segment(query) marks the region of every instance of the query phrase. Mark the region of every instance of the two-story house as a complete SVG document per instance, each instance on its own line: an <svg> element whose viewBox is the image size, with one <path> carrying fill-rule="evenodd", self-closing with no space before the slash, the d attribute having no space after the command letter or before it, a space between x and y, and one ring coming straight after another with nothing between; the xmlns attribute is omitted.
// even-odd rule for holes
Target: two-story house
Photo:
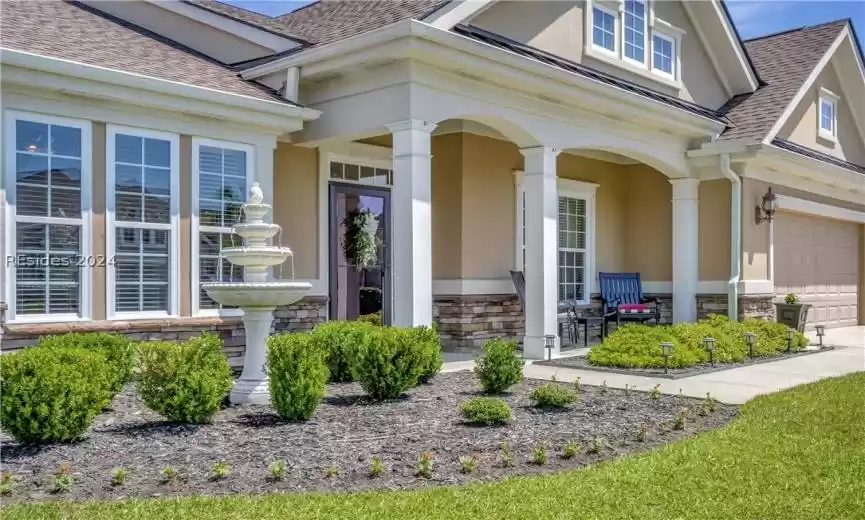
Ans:
<svg viewBox="0 0 865 520"><path fill-rule="evenodd" d="M221 248L237 242L231 231L253 180L259 182L294 257L273 274L311 281L312 291L300 303L276 311L278 330L308 328L320 321L376 313L393 325L437 324L446 347L474 347L491 335L521 337L528 357L544 355L544 335L556 335L560 299L596 306L599 272L640 272L644 292L662 299L667 320L688 321L710 312L771 317L773 301L791 291L813 306L808 323L837 327L865 324L865 68L852 23L847 19L742 41L723 2L638 0L524 1L320 1L275 19L212 1L1 2L3 268L0 283L6 304L4 348L16 348L47 332L111 329L139 338L184 337L206 329L221 331L236 354L243 343L237 309L221 308L199 288L203 281L234 279L243 274L219 257ZM372 257L351 254L360 232L372 238ZM510 271L525 272L525 312L516 295ZM767 220L769 206L770 190L778 210Z"/></svg>

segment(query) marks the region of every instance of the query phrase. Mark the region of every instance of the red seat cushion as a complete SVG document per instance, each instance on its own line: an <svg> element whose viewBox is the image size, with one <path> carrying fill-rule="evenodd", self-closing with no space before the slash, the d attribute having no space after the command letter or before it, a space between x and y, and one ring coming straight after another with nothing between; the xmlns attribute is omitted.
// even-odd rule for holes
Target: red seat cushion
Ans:
<svg viewBox="0 0 865 520"><path fill-rule="evenodd" d="M650 310L649 304L622 304L617 307L621 311L646 311Z"/></svg>

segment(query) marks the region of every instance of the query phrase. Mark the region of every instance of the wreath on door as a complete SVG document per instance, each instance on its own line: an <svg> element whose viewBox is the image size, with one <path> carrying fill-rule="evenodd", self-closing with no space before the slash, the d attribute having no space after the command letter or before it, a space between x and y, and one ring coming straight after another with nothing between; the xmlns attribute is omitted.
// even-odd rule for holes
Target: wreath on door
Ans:
<svg viewBox="0 0 865 520"><path fill-rule="evenodd" d="M378 227L378 222L374 213L369 208L350 211L344 220L346 230L343 244L344 254L347 260L355 265L358 270L373 265L377 259L378 253L379 240L376 234Z"/></svg>

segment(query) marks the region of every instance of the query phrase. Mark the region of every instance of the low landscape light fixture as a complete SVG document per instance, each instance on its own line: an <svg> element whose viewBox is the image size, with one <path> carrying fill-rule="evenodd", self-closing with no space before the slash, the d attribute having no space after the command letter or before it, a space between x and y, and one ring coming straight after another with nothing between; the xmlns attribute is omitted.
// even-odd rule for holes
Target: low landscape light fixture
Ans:
<svg viewBox="0 0 865 520"><path fill-rule="evenodd" d="M673 342L661 342L660 344L664 360L664 373L667 374L669 366L668 365L668 360L673 348Z"/></svg>
<svg viewBox="0 0 865 520"><path fill-rule="evenodd" d="M548 360L552 360L552 353L555 346L556 335L545 335L544 338L545 343L545 347L548 352Z"/></svg>
<svg viewBox="0 0 865 520"><path fill-rule="evenodd" d="M816 333L819 339L819 346L822 347L823 345L823 337L825 333L825 326L823 325L816 325Z"/></svg>
<svg viewBox="0 0 865 520"><path fill-rule="evenodd" d="M748 346L749 350L749 357L754 357L754 351L753 351L757 336L755 332L745 332L744 334L746 342Z"/></svg>
<svg viewBox="0 0 865 520"><path fill-rule="evenodd" d="M785 332L786 333L787 349L788 354L792 349L792 345L793 337L795 330L791 328L787 328Z"/></svg>
<svg viewBox="0 0 865 520"><path fill-rule="evenodd" d="M715 363L714 360L715 342L716 342L715 338L709 337L705 337L703 340L705 347L709 354L710 363L713 367Z"/></svg>
<svg viewBox="0 0 865 520"><path fill-rule="evenodd" d="M772 192L772 188L769 186L767 193L763 195L760 205L756 207L756 214L755 219L757 225L765 221L771 221L777 208L777 200L776 195Z"/></svg>

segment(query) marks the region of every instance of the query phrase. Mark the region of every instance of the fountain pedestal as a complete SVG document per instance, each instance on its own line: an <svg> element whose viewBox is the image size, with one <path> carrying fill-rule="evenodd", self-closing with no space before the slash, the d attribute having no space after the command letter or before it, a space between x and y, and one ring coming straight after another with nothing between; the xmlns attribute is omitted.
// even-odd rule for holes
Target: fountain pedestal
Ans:
<svg viewBox="0 0 865 520"><path fill-rule="evenodd" d="M257 181L250 192L250 202L241 206L247 221L232 227L232 232L242 237L245 243L243 247L224 248L221 253L225 260L246 268L245 282L228 282L206 283L201 286L213 300L221 304L240 307L243 313L246 341L243 371L229 395L232 404L270 404L270 397L266 361L266 347L273 320L273 313L276 307L294 303L312 288L310 283L269 279L269 268L282 263L293 254L289 248L270 245L269 241L279 232L280 226L264 222L263 217L271 211L271 206L262 203L263 197Z"/></svg>

